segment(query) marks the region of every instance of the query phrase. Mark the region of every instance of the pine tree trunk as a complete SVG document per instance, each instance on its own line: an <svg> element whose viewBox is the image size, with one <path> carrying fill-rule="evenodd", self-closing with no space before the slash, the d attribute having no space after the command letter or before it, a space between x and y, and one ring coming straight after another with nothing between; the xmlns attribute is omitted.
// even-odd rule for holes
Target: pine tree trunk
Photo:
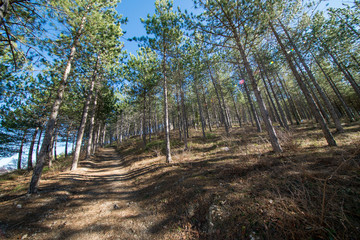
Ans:
<svg viewBox="0 0 360 240"><path fill-rule="evenodd" d="M192 123L193 128L194 126L195 131L197 131L197 127L196 116L196 112L192 103L191 105L193 116L193 120L191 121ZM187 131L187 136L189 139L188 129L187 127L186 131L187 129L186 133ZM186 122L187 124L188 127L188 122ZM186 119L187 121L187 118Z"/></svg>
<svg viewBox="0 0 360 240"><path fill-rule="evenodd" d="M271 102L269 94L266 94L267 103L269 107L269 111L270 117L271 118L273 122L278 122L278 120L275 116L275 114L272 106L270 102Z"/></svg>
<svg viewBox="0 0 360 240"><path fill-rule="evenodd" d="M349 108L349 107L346 103L342 95L331 78L325 71L316 57L312 54L313 57L316 63L327 80L333 90L340 101L345 110L346 113L350 121L351 122L353 122L355 120L353 115Z"/></svg>
<svg viewBox="0 0 360 240"><path fill-rule="evenodd" d="M104 125L102 130L101 139L100 143L101 147L105 147L104 146L106 142L106 131L107 133L106 129L107 131L106 126L106 125L104 122L103 125Z"/></svg>
<svg viewBox="0 0 360 240"><path fill-rule="evenodd" d="M223 104L224 102L225 113L226 111L226 116L229 128L232 128L232 121L231 114L230 110L228 106L224 101Z"/></svg>
<svg viewBox="0 0 360 240"><path fill-rule="evenodd" d="M280 77L278 73L276 71L276 75L279 81L281 86L284 91L285 95L289 102L289 105L295 119L297 125L300 125L301 120L299 114L292 96L291 95L287 88L285 83Z"/></svg>
<svg viewBox="0 0 360 240"><path fill-rule="evenodd" d="M224 111L224 120L226 124L228 127L228 129L231 128L230 118L226 104L224 98L224 96L221 85L216 81L217 85L218 86L221 99L221 101Z"/></svg>
<svg viewBox="0 0 360 240"><path fill-rule="evenodd" d="M203 100L205 104L205 110L207 117L208 121L209 131L212 132L211 122L210 113L208 106L208 102L206 100L205 91L203 85L201 85L202 89L200 90L202 90Z"/></svg>
<svg viewBox="0 0 360 240"><path fill-rule="evenodd" d="M325 137L330 147L331 146L336 146L336 142L331 133L324 119L319 110L312 97L305 84L302 80L293 63L289 55L287 54L286 49L281 40L279 36L271 22L269 22L270 27L272 31L275 36L277 41L280 46L281 50L285 56L288 63L294 75L296 80L304 95L306 99L308 104L321 127Z"/></svg>
<svg viewBox="0 0 360 240"><path fill-rule="evenodd" d="M171 163L172 161L171 153L170 138L169 119L168 104L168 95L167 80L166 61L166 46L164 43L163 60L162 66L163 74L163 87L164 107L164 127L165 131L166 151L166 161L167 163Z"/></svg>
<svg viewBox="0 0 360 240"><path fill-rule="evenodd" d="M253 118L250 119L253 120L254 120L255 124L256 124L257 130L258 132L262 132L262 130L260 122L257 116L256 110L253 102L252 101L249 90L248 91L247 85L245 82L243 85L247 96L250 107L253 117ZM252 122L254 121L252 121L250 121Z"/></svg>
<svg viewBox="0 0 360 240"><path fill-rule="evenodd" d="M152 133L152 129L151 114L151 96L149 93L149 97L148 108L149 108L148 112L149 110L148 115L148 128L149 142L151 142Z"/></svg>
<svg viewBox="0 0 360 240"><path fill-rule="evenodd" d="M279 22L287 37L295 51L295 52L304 68L319 94L325 103L326 106L335 124L335 126L338 132L343 132L344 130L341 124L339 117L338 117L334 108L330 101L316 80L312 72L306 63L295 43L293 41L290 35L285 27L279 19L278 18L278 22Z"/></svg>
<svg viewBox="0 0 360 240"><path fill-rule="evenodd" d="M194 88L196 96L199 112L200 116L202 131L203 138L205 139L206 135L205 134L205 121L203 115L203 111L202 106L200 100L199 92L197 86L198 84L197 77L195 77L197 79L194 82L193 88Z"/></svg>
<svg viewBox="0 0 360 240"><path fill-rule="evenodd" d="M71 122L67 129L66 133L66 137L65 150L65 158L67 158L68 154L68 148L70 133L71 128L72 124Z"/></svg>
<svg viewBox="0 0 360 240"><path fill-rule="evenodd" d="M96 130L94 132L94 138L91 149L91 154L94 154L96 152L98 144L100 132L100 126L101 128L100 124L96 124Z"/></svg>
<svg viewBox="0 0 360 240"><path fill-rule="evenodd" d="M214 103L213 105L213 101L211 98L211 105L213 113L213 114L215 118L216 127L219 128L220 125L218 124L220 123L216 109Z"/></svg>
<svg viewBox="0 0 360 240"><path fill-rule="evenodd" d="M146 140L147 142L146 137L146 93L144 93L143 100L143 112L142 116L143 114L142 125L142 138L144 146L145 149L146 145Z"/></svg>
<svg viewBox="0 0 360 240"><path fill-rule="evenodd" d="M38 159L33 173L28 192L30 194L36 193L38 189L38 185L39 183L46 158L50 149L51 139L54 133L55 125L59 111L63 98L66 85L68 77L70 73L72 62L75 56L76 50L76 46L82 33L86 20L86 15L82 19L71 48L70 54L68 58L64 73L60 82L56 98L52 108L51 114L47 123L45 134L42 144Z"/></svg>
<svg viewBox="0 0 360 240"><path fill-rule="evenodd" d="M246 125L250 122L248 122L248 117L247 116L245 107L240 105L241 112L243 115L243 119L244 125Z"/></svg>
<svg viewBox="0 0 360 240"><path fill-rule="evenodd" d="M255 125L253 120L251 108L250 108L248 104L247 107L249 117L252 127L256 126ZM259 133L259 130L258 131Z"/></svg>
<svg viewBox="0 0 360 240"><path fill-rule="evenodd" d="M54 145L56 133L57 130L55 126L54 134L51 139L50 150L48 153L47 159L48 163L48 168L50 169L52 166L54 154Z"/></svg>
<svg viewBox="0 0 360 240"><path fill-rule="evenodd" d="M25 131L24 129L23 136L20 147L19 152L17 165L17 169L20 170L21 168L22 158L23 146L26 141L27 128Z"/></svg>
<svg viewBox="0 0 360 240"><path fill-rule="evenodd" d="M323 107L323 106L320 101L318 97L315 93L311 84L308 80L307 76L305 74L296 60L293 60L293 62L299 70L303 79L302 81L305 83L310 91L310 93L314 99L322 115L325 119L328 124L330 124L330 119L327 113ZM290 58L291 60L291 55Z"/></svg>
<svg viewBox="0 0 360 240"><path fill-rule="evenodd" d="M54 161L57 161L57 143L58 135L59 133L57 129L54 139Z"/></svg>
<svg viewBox="0 0 360 240"><path fill-rule="evenodd" d="M98 92L96 89L94 99L91 116L90 117L90 122L89 136L87 148L86 154L86 158L88 158L92 155L93 143L93 138L95 126L95 120L96 110L97 104Z"/></svg>
<svg viewBox="0 0 360 240"><path fill-rule="evenodd" d="M282 119L283 125L286 128L284 129L289 129L289 127L283 110L280 103L279 102L272 84L269 77L267 76L265 77L267 78L270 88L270 89L273 95L278 109L280 113L281 119Z"/></svg>
<svg viewBox="0 0 360 240"><path fill-rule="evenodd" d="M285 126L277 110L273 100L269 91L269 89L265 80L265 76L263 74L263 70L259 64L260 71L260 75L262 80L264 84L265 89L269 97L269 100L271 104L274 111L274 115L275 113L276 118L280 124L281 127L285 127ZM276 97L275 95L274 97Z"/></svg>
<svg viewBox="0 0 360 240"><path fill-rule="evenodd" d="M39 155L39 151L41 140L42 135L43 131L43 130L42 126L40 129L40 133L38 139L36 151L36 162L37 160Z"/></svg>
<svg viewBox="0 0 360 240"><path fill-rule="evenodd" d="M75 130L74 133L72 137L72 153L74 153L75 147L75 143L76 139Z"/></svg>
<svg viewBox="0 0 360 240"><path fill-rule="evenodd" d="M354 80L348 73L344 68L338 61L334 55L329 49L326 44L322 43L322 45L326 51L330 56L333 60L333 61L343 73L345 77L350 83L352 87L355 91L359 98L360 96L360 88Z"/></svg>
<svg viewBox="0 0 360 240"><path fill-rule="evenodd" d="M213 76L210 66L211 65L208 65L208 69L209 71L210 77L212 81L215 91L218 101L219 108L220 110L221 120L224 125L226 134L229 135L229 129L228 122L227 124L225 113L222 104L221 99L219 94L218 85L217 81L216 80Z"/></svg>
<svg viewBox="0 0 360 240"><path fill-rule="evenodd" d="M282 149L280 145L279 140L276 133L263 100L261 95L260 90L255 79L249 62L248 61L245 51L242 46L240 42L240 38L237 36L237 32L233 31L235 38L237 48L241 56L245 68L252 85L253 89L263 120L270 139L270 142L274 151L277 152L282 152Z"/></svg>
<svg viewBox="0 0 360 240"><path fill-rule="evenodd" d="M351 54L351 58L355 61L356 64L358 69L360 69L360 63L359 62L354 55Z"/></svg>
<svg viewBox="0 0 360 240"><path fill-rule="evenodd" d="M274 84L277 90L280 95L283 105L284 106L287 117L291 125L293 125L293 121L291 115L291 114L285 100L284 95L279 86L275 76L274 75L273 73L272 76L274 80Z"/></svg>
<svg viewBox="0 0 360 240"><path fill-rule="evenodd" d="M235 113L239 123L239 127L242 127L241 117L240 117L236 104L234 96L234 94L231 94L232 98L235 111Z"/></svg>
<svg viewBox="0 0 360 240"><path fill-rule="evenodd" d="M179 138L181 142L182 140L182 133L183 127L181 113L179 97L179 90L177 88L177 84L176 87L176 100L177 108L178 118L178 122Z"/></svg>
<svg viewBox="0 0 360 240"><path fill-rule="evenodd" d="M1 27L4 23L5 16L7 15L9 6L10 4L9 0L1 0L0 9L0 25Z"/></svg>
<svg viewBox="0 0 360 240"><path fill-rule="evenodd" d="M232 32L235 42L236 47L239 52L246 71L251 83L259 108L269 136L272 147L275 152L283 152L279 142L277 135L273 126L267 110L265 106L264 102L260 93L260 90L258 86L249 62L247 58L247 55L240 41L240 36L238 32L238 28L234 25L233 20L227 13L228 12L224 11L223 12ZM240 67L240 62L238 62L238 66Z"/></svg>
<svg viewBox="0 0 360 240"><path fill-rule="evenodd" d="M116 139L116 141L118 145L120 141L119 138L120 133L119 122L117 114L116 117L116 121L115 125L116 131L116 137L115 135Z"/></svg>
<svg viewBox="0 0 360 240"><path fill-rule="evenodd" d="M121 111L120 116L120 143L122 143L123 139L123 133L124 129L122 128L124 128L123 123L123 111Z"/></svg>
<svg viewBox="0 0 360 240"><path fill-rule="evenodd" d="M157 112L157 108L156 101L154 101L154 129L155 133L158 133L158 123Z"/></svg>
<svg viewBox="0 0 360 240"><path fill-rule="evenodd" d="M91 101L93 97L95 84L97 76L97 69L98 63L100 59L100 56L98 56L95 66L93 75L91 81L89 91L86 99L84 104L81 122L78 130L77 137L76 145L75 149L74 156L72 163L71 171L73 171L77 169L80 156L81 148L86 125L86 121L87 121L90 104Z"/></svg>
<svg viewBox="0 0 360 240"><path fill-rule="evenodd" d="M36 127L34 131L32 139L29 150L28 159L28 166L27 170L30 171L33 169L32 157L35 143L37 134L39 129L39 127Z"/></svg>
<svg viewBox="0 0 360 240"><path fill-rule="evenodd" d="M188 143L187 138L188 140L188 130L187 115L185 105L185 97L183 89L183 84L181 80L180 82L180 86L181 104L183 120L184 138L184 150L187 150L188 148Z"/></svg>

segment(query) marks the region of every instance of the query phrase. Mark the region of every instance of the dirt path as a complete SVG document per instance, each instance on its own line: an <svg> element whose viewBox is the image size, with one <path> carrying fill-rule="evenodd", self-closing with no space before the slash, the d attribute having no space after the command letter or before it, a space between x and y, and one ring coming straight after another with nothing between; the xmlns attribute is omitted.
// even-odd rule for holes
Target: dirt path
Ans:
<svg viewBox="0 0 360 240"><path fill-rule="evenodd" d="M139 207L136 201L137 197L137 192L131 184L133 176L129 174L128 167L124 166L118 153L113 149L101 149L94 158L82 163L78 170L71 172L66 172L48 179L43 179L41 183L41 191L39 195L29 198L25 196L0 203L3 210L0 214L0 239L3 237L11 239L137 239L156 239L157 237L151 234L149 230L154 221L154 215L147 210Z"/></svg>

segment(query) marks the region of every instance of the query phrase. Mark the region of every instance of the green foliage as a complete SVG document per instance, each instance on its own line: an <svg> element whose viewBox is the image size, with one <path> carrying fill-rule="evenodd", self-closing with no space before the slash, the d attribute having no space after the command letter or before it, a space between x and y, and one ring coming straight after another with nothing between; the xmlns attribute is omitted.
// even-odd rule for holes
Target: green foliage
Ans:
<svg viewBox="0 0 360 240"><path fill-rule="evenodd" d="M145 97L152 92L157 85L159 80L159 62L157 58L157 54L149 48L142 48L137 52L137 56L131 55L129 60L125 68L126 73L125 77L127 81L131 82L131 87L129 93L129 97L135 98L141 96Z"/></svg>

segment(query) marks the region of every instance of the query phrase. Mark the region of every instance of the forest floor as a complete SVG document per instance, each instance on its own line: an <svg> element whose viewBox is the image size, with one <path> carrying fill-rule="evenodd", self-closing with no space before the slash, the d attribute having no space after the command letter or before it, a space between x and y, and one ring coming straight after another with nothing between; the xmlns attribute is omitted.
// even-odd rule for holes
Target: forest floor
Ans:
<svg viewBox="0 0 360 240"><path fill-rule="evenodd" d="M27 196L26 190L31 175L24 171L3 175L0 179L0 239L206 239L358 239L360 232L360 123L345 125L345 133L335 134L338 147L327 147L320 131L310 123L292 127L290 131L277 130L285 153L273 153L265 133L258 134L253 127L233 128L229 137L220 129L207 133L205 140L201 136L201 131L191 130L188 147L186 151L176 132L172 132L173 163L165 164L163 136L156 136L144 147L140 138L132 138L119 145L101 149L91 158L80 162L79 170L73 171L66 170L70 160L61 160L55 168L44 172L41 182L39 194Z"/></svg>

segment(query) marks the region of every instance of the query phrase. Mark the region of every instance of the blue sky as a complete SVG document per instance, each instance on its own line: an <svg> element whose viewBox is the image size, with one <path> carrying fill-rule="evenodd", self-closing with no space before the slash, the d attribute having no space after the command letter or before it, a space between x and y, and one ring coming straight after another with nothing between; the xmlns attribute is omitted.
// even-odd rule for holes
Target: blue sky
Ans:
<svg viewBox="0 0 360 240"><path fill-rule="evenodd" d="M138 49L136 42L129 42L125 40L134 36L138 37L143 36L146 34L143 24L140 22L140 18L146 18L148 14L154 14L155 10L155 0L122 0L117 9L119 13L128 18L129 22L125 25L122 26L122 28L126 33L123 38L125 45L125 49L129 52L136 54L136 50ZM344 3L350 4L354 1L350 0L326 0L318 6L318 10L326 10L326 4L329 3L328 7L341 7L343 2ZM174 7L177 8L178 6L183 10L187 9L189 12L194 11L193 0L174 0Z"/></svg>
<svg viewBox="0 0 360 240"><path fill-rule="evenodd" d="M122 0L122 1L117 8L118 12L124 16L128 18L128 23L121 28L127 33L124 35L125 49L134 54L138 48L136 42L130 42L126 41L127 38L131 38L135 36L138 37L146 35L145 29L143 25L140 21L140 17L146 19L148 14L152 15L155 11L155 0ZM193 4L193 0L174 0L174 8L180 7L183 12L186 8L189 12L194 10Z"/></svg>

